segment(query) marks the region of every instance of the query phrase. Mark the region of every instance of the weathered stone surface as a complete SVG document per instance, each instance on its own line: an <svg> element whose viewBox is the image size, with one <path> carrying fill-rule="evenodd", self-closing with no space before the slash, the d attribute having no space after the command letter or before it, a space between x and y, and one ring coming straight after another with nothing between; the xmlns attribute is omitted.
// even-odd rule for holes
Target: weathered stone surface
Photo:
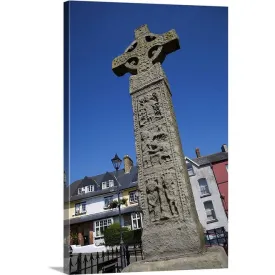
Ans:
<svg viewBox="0 0 275 275"><path fill-rule="evenodd" d="M121 76L128 72L132 74L135 74L144 72L151 68L153 64L160 62L161 63L163 62L167 54L179 49L179 42L178 37L174 29L168 32L161 35L154 34L149 31L147 25L144 25L135 30L135 36L136 40L132 42L130 46L126 49L124 53L113 60L112 65L113 70L116 75Z"/></svg>
<svg viewBox="0 0 275 275"><path fill-rule="evenodd" d="M162 271L185 270L201 269L226 268L228 267L228 260L227 256L222 247L209 247L205 253L192 255L187 257L157 261L149 262L145 260L143 261L135 262L124 268L122 272L139 272Z"/></svg>
<svg viewBox="0 0 275 275"><path fill-rule="evenodd" d="M201 252L204 246L202 239L203 232L197 216L189 179L186 168L177 126L175 115L173 110L170 90L166 83L168 81L163 78L132 94L132 101L134 112L135 138L137 158L139 169L138 175L139 181L138 185L140 196L140 204L143 211L143 236L142 236L144 251L146 259L160 259L164 256L177 254L186 255L196 252Z"/></svg>
<svg viewBox="0 0 275 275"><path fill-rule="evenodd" d="M133 75L130 78L130 91L134 115L135 142L138 170L139 201L143 214L143 231L142 238L144 254L146 261L154 261L193 255L203 253L205 249L203 229L199 221L187 170L172 103L171 94L167 79L161 65L166 55L180 48L178 36L174 30L158 35L150 33L146 24L135 30L135 40L122 55L113 60L112 68L116 75L121 76L128 72Z"/></svg>

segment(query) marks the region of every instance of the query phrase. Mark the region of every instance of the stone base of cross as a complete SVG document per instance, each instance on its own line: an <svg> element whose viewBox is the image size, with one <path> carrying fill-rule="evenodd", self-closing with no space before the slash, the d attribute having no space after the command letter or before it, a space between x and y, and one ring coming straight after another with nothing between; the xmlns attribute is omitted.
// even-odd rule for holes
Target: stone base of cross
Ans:
<svg viewBox="0 0 275 275"><path fill-rule="evenodd" d="M144 260L137 262L131 263L128 267L124 268L122 272L140 272L163 271L171 271L184 270L207 269L213 269L228 268L228 258L223 248L224 247L217 246L215 247L209 247L206 253L202 254L197 254L187 257L181 257L173 259L162 260L156 261L148 261Z"/></svg>

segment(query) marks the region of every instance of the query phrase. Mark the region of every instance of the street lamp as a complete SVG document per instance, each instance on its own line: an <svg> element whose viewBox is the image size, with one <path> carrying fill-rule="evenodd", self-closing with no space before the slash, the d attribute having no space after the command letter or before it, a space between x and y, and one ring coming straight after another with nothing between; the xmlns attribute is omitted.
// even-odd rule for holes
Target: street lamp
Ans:
<svg viewBox="0 0 275 275"><path fill-rule="evenodd" d="M123 268L123 256L122 251L123 245L122 230L121 213L121 208L119 195L120 195L119 185L120 185L118 181L118 171L122 161L118 156L119 155L115 154L115 157L111 160L114 167L116 171L117 190L118 202L119 215L120 231L120 252L121 264L121 268Z"/></svg>

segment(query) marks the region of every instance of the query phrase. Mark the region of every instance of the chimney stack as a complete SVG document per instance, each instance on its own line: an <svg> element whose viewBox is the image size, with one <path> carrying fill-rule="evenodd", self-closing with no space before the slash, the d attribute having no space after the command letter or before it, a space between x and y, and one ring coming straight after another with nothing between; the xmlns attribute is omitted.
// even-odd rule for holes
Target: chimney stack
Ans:
<svg viewBox="0 0 275 275"><path fill-rule="evenodd" d="M222 152L228 152L228 149L226 144L223 144L221 148Z"/></svg>
<svg viewBox="0 0 275 275"><path fill-rule="evenodd" d="M197 158L201 157L199 148L195 148L197 149L195 151Z"/></svg>
<svg viewBox="0 0 275 275"><path fill-rule="evenodd" d="M133 166L133 162L131 158L130 159L129 155L125 155L123 159L124 161L124 172L125 174L130 173L130 171Z"/></svg>

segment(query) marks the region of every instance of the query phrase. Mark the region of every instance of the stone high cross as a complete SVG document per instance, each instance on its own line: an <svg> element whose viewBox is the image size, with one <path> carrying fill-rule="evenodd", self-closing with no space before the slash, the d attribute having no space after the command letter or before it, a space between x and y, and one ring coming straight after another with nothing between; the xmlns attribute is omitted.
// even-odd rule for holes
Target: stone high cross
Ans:
<svg viewBox="0 0 275 275"><path fill-rule="evenodd" d="M160 62L161 64L164 60L166 55L180 48L179 45L179 41L175 31L172 30L162 35L151 34L146 24L139 28L135 30L135 36L136 40L128 47L122 55L118 57L113 60L113 70L116 75L121 76L128 72L132 74L137 74L142 73L147 71L151 68L153 64Z"/></svg>
<svg viewBox="0 0 275 275"><path fill-rule="evenodd" d="M160 35L151 33L146 24L142 26L135 30L135 39L123 54L114 59L112 63L113 72L119 77L127 73L133 74L130 78L130 92L132 99L134 118L135 141L138 169L138 180L139 200L143 215L143 228L142 239L144 255L147 262L161 261L188 255L197 255L204 251L204 234L196 212L194 200L181 143L173 107L169 85L161 65L167 54L174 52L180 48L178 37L174 29ZM143 271L167 270L163 267L158 269L149 269ZM142 268L137 264L133 271ZM179 260L180 266L183 261Z"/></svg>

